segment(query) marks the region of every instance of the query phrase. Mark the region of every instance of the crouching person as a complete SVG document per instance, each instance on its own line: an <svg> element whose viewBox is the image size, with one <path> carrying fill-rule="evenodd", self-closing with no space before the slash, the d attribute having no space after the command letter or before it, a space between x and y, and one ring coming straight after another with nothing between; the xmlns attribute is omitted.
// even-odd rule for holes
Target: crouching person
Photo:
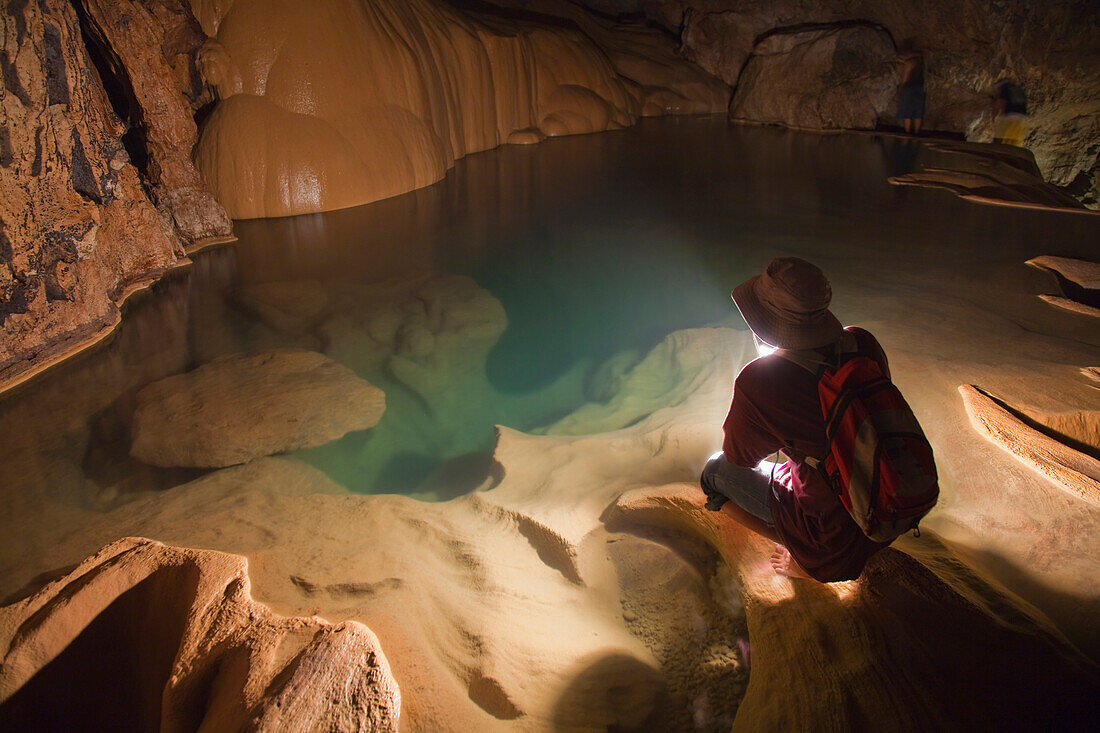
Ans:
<svg viewBox="0 0 1100 733"><path fill-rule="evenodd" d="M863 328L844 328L829 310L831 288L821 269L799 258L774 259L763 273L740 284L731 294L763 355L746 365L736 378L732 403L723 425L723 450L708 462L700 478L710 510L719 511L777 544L771 562L776 573L826 582L858 578L867 560L901 534L913 528L935 503L939 491L931 449L911 411L891 381L887 358L875 338ZM765 460L778 452L782 463Z"/></svg>

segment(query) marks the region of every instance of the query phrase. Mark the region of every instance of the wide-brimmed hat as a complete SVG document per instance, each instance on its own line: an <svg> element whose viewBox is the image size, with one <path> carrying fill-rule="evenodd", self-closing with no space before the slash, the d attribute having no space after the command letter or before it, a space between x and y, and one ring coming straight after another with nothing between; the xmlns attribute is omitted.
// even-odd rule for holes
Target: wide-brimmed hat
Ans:
<svg viewBox="0 0 1100 733"><path fill-rule="evenodd" d="M823 272L815 265L799 258L785 257L772 260L761 274L750 278L735 288L731 295L738 309L752 331L763 341L772 346L795 350L820 348L836 341L843 335L843 326L828 309L831 299L831 288Z"/></svg>

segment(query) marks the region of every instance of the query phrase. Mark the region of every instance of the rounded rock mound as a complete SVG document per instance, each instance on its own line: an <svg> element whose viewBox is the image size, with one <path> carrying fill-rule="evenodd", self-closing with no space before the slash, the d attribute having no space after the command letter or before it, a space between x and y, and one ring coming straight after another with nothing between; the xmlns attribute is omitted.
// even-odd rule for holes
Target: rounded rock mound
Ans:
<svg viewBox="0 0 1100 733"><path fill-rule="evenodd" d="M137 395L137 407L133 415L131 457L156 466L223 467L290 450L319 446L337 439L349 432L374 427L385 410L384 393L339 363L320 353L296 349L276 349L250 354L236 354L219 357L187 373L175 375L145 386Z"/></svg>

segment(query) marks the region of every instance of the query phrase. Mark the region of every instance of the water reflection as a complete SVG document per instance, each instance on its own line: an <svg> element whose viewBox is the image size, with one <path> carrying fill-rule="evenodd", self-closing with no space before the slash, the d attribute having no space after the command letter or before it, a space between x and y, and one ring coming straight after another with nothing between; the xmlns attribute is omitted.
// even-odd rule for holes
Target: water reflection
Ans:
<svg viewBox="0 0 1100 733"><path fill-rule="evenodd" d="M831 274L858 260L862 266L834 280L840 314L848 322L883 319L894 294L922 289L952 299L991 301L1010 322L1052 328L1022 281L1019 295L995 292L1050 233L1050 214L979 207L930 190L899 198L885 178L911 165L916 146L882 143L872 137L807 135L762 128L731 128L720 118L648 120L633 130L553 140L534 147L507 147L460 161L455 172L434 186L359 208L294 218L237 222L238 244L200 254L192 267L131 300L119 332L107 343L0 400L0 459L5 467L5 516L20 516L45 497L95 510L139 492L172 487L192 474L142 465L126 456L135 391L151 382L233 352L293 346L323 352L385 390L389 407L378 427L299 455L355 491L420 491L429 486L446 496L470 488L485 473L494 422L528 430L552 421L587 400L604 399L600 377L679 328L715 323L741 327L727 300L730 287L777 255L810 257ZM1059 254L1083 253L1095 239L1092 221L1059 219ZM1065 335L1081 338L1070 324Z"/></svg>

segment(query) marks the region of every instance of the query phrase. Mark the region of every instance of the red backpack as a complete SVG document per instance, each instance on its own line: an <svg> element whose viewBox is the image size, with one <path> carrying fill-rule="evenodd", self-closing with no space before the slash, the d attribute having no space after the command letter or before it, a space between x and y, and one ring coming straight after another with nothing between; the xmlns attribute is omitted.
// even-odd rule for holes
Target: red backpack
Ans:
<svg viewBox="0 0 1100 733"><path fill-rule="evenodd" d="M805 462L821 471L845 508L867 536L874 541L888 543L911 529L916 530L919 522L937 502L939 489L932 449L911 409L898 389L885 375L875 359L856 353L852 350L842 350L838 365L821 365L796 354L779 350L777 354L820 375L818 391L826 429L826 454L823 461L808 457ZM849 334L846 340L854 347L854 338Z"/></svg>

